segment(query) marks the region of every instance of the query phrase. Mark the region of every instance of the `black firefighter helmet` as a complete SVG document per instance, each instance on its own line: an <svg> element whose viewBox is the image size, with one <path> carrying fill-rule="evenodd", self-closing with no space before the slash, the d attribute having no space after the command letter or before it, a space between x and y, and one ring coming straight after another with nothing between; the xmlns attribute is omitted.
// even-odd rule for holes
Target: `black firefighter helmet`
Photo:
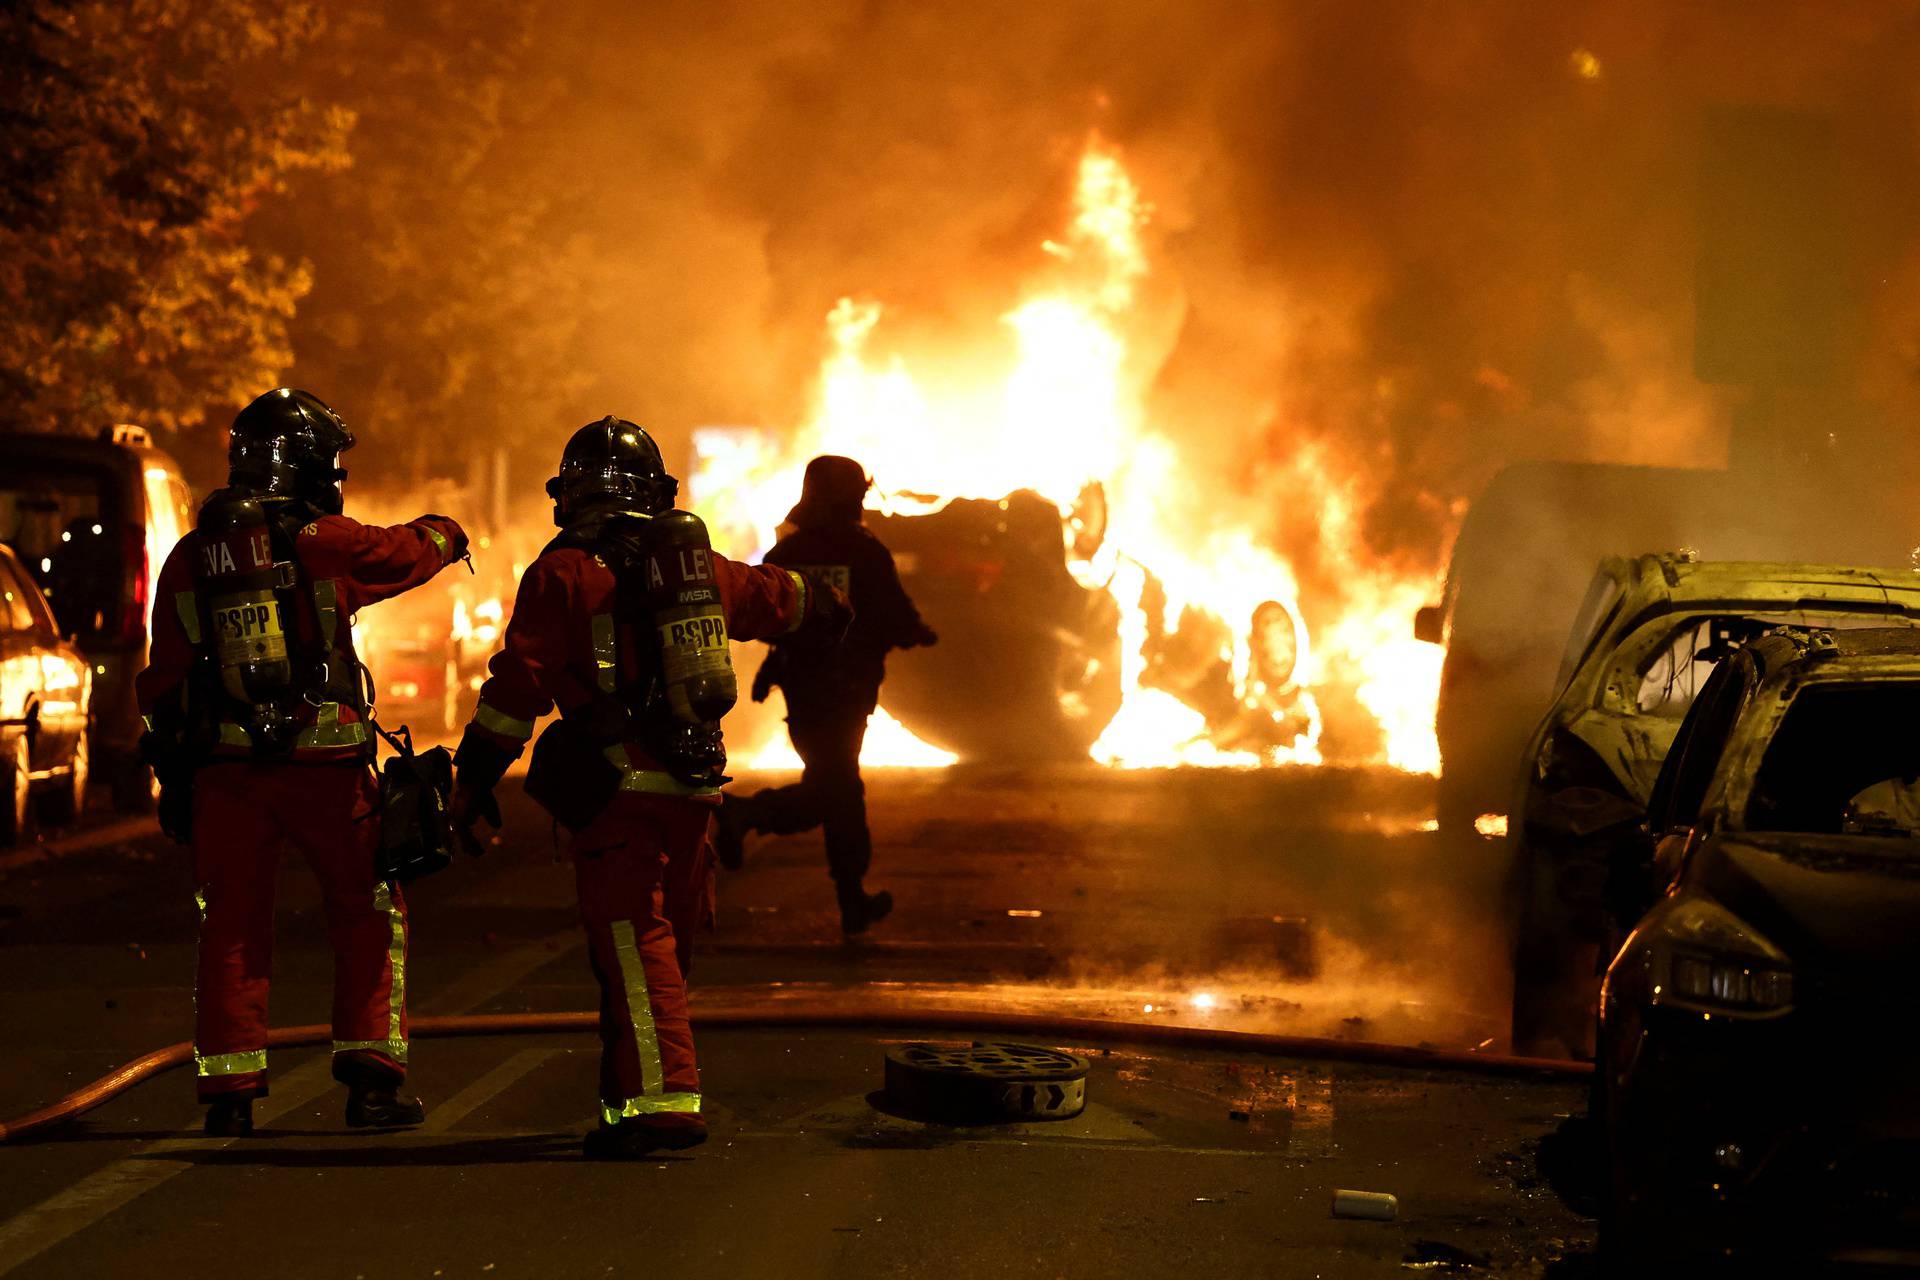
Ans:
<svg viewBox="0 0 1920 1280"><path fill-rule="evenodd" d="M308 391L281 387L257 397L236 415L231 430L228 456L231 487L267 496L299 498L326 512L338 513L343 505L340 484L347 475L337 456L354 446L355 438L336 411Z"/></svg>
<svg viewBox="0 0 1920 1280"><path fill-rule="evenodd" d="M638 424L609 415L576 431L565 446L557 476L547 482L546 493L555 500L554 523L563 528L572 518L591 507L617 505L654 516L672 509L679 483L666 472L661 451Z"/></svg>

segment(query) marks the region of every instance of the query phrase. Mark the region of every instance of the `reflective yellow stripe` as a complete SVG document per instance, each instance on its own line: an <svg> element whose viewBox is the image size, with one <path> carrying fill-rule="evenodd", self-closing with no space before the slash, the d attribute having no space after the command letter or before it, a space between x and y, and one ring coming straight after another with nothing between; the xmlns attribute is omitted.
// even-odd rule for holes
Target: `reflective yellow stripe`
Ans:
<svg viewBox="0 0 1920 1280"><path fill-rule="evenodd" d="M794 618L786 629L789 633L796 630L806 621L808 608L810 587L806 575L790 570L786 570L794 585L797 598L797 608Z"/></svg>
<svg viewBox="0 0 1920 1280"><path fill-rule="evenodd" d="M605 692L611 693L616 691L617 667L616 634L614 620L611 614L600 614L592 617L592 642L596 667L596 677L599 688Z"/></svg>
<svg viewBox="0 0 1920 1280"><path fill-rule="evenodd" d="M295 741L296 748L315 747L331 747L361 745L368 741L367 730L363 722L342 723L340 719L341 706L336 702L327 702L320 705L316 714L315 724L297 735Z"/></svg>
<svg viewBox="0 0 1920 1280"><path fill-rule="evenodd" d="M404 1066L408 1060L408 1042L403 1039L390 1039L388 1040L346 1041L337 1040L333 1042L332 1051L337 1054L349 1052L362 1051L383 1053Z"/></svg>
<svg viewBox="0 0 1920 1280"><path fill-rule="evenodd" d="M627 770L622 777L620 787L623 791L683 797L707 797L719 795L721 790L716 787L691 787L668 773L655 771Z"/></svg>
<svg viewBox="0 0 1920 1280"><path fill-rule="evenodd" d="M267 1050L262 1050L213 1055L195 1055L197 1075L201 1078L237 1075L265 1071L267 1067Z"/></svg>
<svg viewBox="0 0 1920 1280"><path fill-rule="evenodd" d="M176 611L190 644L198 646L202 641L196 594L191 591L182 591L175 594Z"/></svg>
<svg viewBox="0 0 1920 1280"><path fill-rule="evenodd" d="M514 718L482 701L476 709L473 722L481 728L503 736L524 740L531 737L534 727L533 721Z"/></svg>
<svg viewBox="0 0 1920 1280"><path fill-rule="evenodd" d="M340 722L340 704L328 701L318 708L315 724L297 735L294 741L294 749L315 749L365 745L368 740L368 730L363 722L344 723ZM217 727L217 740L223 745L250 747L253 740L243 725L225 721Z"/></svg>
<svg viewBox="0 0 1920 1280"><path fill-rule="evenodd" d="M390 886L383 882L375 887L375 908L385 913L389 918L391 933L389 960L391 977L388 995L389 1011L388 1044L399 1044L397 1060L404 1063L406 1050L403 1024L405 1001L406 936L404 917L398 905L393 902Z"/></svg>
<svg viewBox="0 0 1920 1280"><path fill-rule="evenodd" d="M613 922L611 929L623 982L639 1060L644 1094L653 1097L661 1097L664 1082L661 1058L644 970L632 922L622 920ZM626 1106L636 1105L630 1100Z"/></svg>
<svg viewBox="0 0 1920 1280"><path fill-rule="evenodd" d="M670 1113L694 1114L701 1111L701 1095L697 1093L668 1093L629 1099L617 1106L603 1102L601 1112L603 1123L613 1126L623 1119L651 1114Z"/></svg>
<svg viewBox="0 0 1920 1280"><path fill-rule="evenodd" d="M313 595L323 647L329 654L334 649L339 619L337 579L317 580L313 586Z"/></svg>
<svg viewBox="0 0 1920 1280"><path fill-rule="evenodd" d="M718 787L689 785L663 771L641 770L634 767L624 745L616 744L603 750L604 756L622 770L620 789L624 791L683 797L706 797L721 794Z"/></svg>
<svg viewBox="0 0 1920 1280"><path fill-rule="evenodd" d="M147 715L142 715L141 719L144 729L151 733L154 729L154 722L152 717Z"/></svg>
<svg viewBox="0 0 1920 1280"><path fill-rule="evenodd" d="M450 558L450 546L446 537L431 527L421 526L437 547L444 562Z"/></svg>

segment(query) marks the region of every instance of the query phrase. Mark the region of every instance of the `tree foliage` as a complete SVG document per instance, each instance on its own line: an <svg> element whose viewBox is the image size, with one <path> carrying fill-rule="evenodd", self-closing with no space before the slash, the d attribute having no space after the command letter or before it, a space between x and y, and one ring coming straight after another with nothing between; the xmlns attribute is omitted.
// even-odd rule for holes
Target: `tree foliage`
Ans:
<svg viewBox="0 0 1920 1280"><path fill-rule="evenodd" d="M567 87L536 47L534 8L522 0L383 0L338 17L320 51L333 91L357 116L350 174L302 179L264 220L263 235L312 259L316 283L293 321L294 379L334 403L393 465L392 478L409 485L435 475L463 478L478 451L536 441L545 466L553 424L574 421L583 380L577 343L592 264L582 239L569 233L542 173L544 115Z"/></svg>
<svg viewBox="0 0 1920 1280"><path fill-rule="evenodd" d="M291 357L286 326L311 277L299 259L260 253L246 240L246 224L258 202L300 171L342 168L351 112L302 95L301 52L320 28L318 6L277 0L0 0L0 244L0 426L88 431L115 420L175 428L201 422L209 405L240 402L272 382Z"/></svg>

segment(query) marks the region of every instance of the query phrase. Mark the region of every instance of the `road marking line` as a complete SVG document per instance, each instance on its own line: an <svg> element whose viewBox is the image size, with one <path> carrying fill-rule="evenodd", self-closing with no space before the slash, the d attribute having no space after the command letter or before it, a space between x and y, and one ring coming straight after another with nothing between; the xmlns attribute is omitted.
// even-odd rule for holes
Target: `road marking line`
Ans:
<svg viewBox="0 0 1920 1280"><path fill-rule="evenodd" d="M419 1007L417 1011L423 1014L454 1015L468 1013L582 945L585 937L577 927L507 951L464 973Z"/></svg>
<svg viewBox="0 0 1920 1280"><path fill-rule="evenodd" d="M40 1254L92 1226L152 1190L194 1167L194 1161L166 1159L177 1153L203 1152L227 1147L243 1139L175 1138L143 1143L132 1154L89 1175L0 1224L0 1276L4 1276ZM578 931L570 930L507 952L461 977L424 1005L430 1011L453 1015L468 1012L550 963L581 939ZM284 1074L277 1091L256 1106L256 1120L264 1124L310 1104L331 1088L331 1053L323 1053ZM497 1068L481 1078L487 1081L503 1069ZM474 1092L480 1081L455 1098ZM483 1095L471 1105L476 1107L488 1099Z"/></svg>
<svg viewBox="0 0 1920 1280"><path fill-rule="evenodd" d="M172 1160L166 1157L223 1149L244 1139L167 1138L141 1145L134 1154L93 1173L0 1225L0 1277L194 1166L192 1159ZM315 1056L284 1075L278 1092L256 1104L256 1120L264 1124L312 1103L331 1087L331 1054Z"/></svg>
<svg viewBox="0 0 1920 1280"><path fill-rule="evenodd" d="M484 1074L464 1089L434 1108L427 1122L413 1132L431 1135L444 1134L456 1123L500 1095L559 1051L553 1048L522 1050Z"/></svg>

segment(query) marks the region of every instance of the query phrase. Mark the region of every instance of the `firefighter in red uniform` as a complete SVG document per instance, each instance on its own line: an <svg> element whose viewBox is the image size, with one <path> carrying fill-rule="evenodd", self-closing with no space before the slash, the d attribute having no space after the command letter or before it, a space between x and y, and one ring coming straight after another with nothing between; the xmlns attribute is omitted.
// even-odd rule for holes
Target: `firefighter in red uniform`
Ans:
<svg viewBox="0 0 1920 1280"><path fill-rule="evenodd" d="M251 1100L267 1093L267 1011L278 847L284 839L299 848L321 883L334 955L333 1075L349 1088L346 1119L352 1127L398 1127L423 1120L420 1102L400 1094L409 1055L406 1006L407 910L401 892L374 871L379 832L365 676L353 647L350 623L357 610L423 584L466 553L466 536L453 520L432 514L389 529L364 525L342 515L340 454L355 442L337 414L308 392L281 388L257 398L236 416L230 438L228 487L213 494L164 564L156 588L150 660L135 686L148 729L141 746L162 784L161 823L175 839L191 842L201 918L196 977L195 1064L208 1134L234 1136L252 1131Z"/></svg>
<svg viewBox="0 0 1920 1280"><path fill-rule="evenodd" d="M524 574L504 641L457 754L456 821L468 832L479 818L500 825L493 788L532 735L535 722L557 706L562 715L535 744L526 791L568 829L590 959L601 990L601 1124L584 1142L588 1158L625 1159L697 1145L707 1137L684 990L694 931L712 912L712 848L707 835L726 763L718 722L736 696L727 642L785 635L813 617L841 629L851 612L837 592L813 590L801 575L776 568L740 566L712 552L700 520L671 506L678 488L653 441L634 423L610 417L576 431L548 488L561 532Z"/></svg>

